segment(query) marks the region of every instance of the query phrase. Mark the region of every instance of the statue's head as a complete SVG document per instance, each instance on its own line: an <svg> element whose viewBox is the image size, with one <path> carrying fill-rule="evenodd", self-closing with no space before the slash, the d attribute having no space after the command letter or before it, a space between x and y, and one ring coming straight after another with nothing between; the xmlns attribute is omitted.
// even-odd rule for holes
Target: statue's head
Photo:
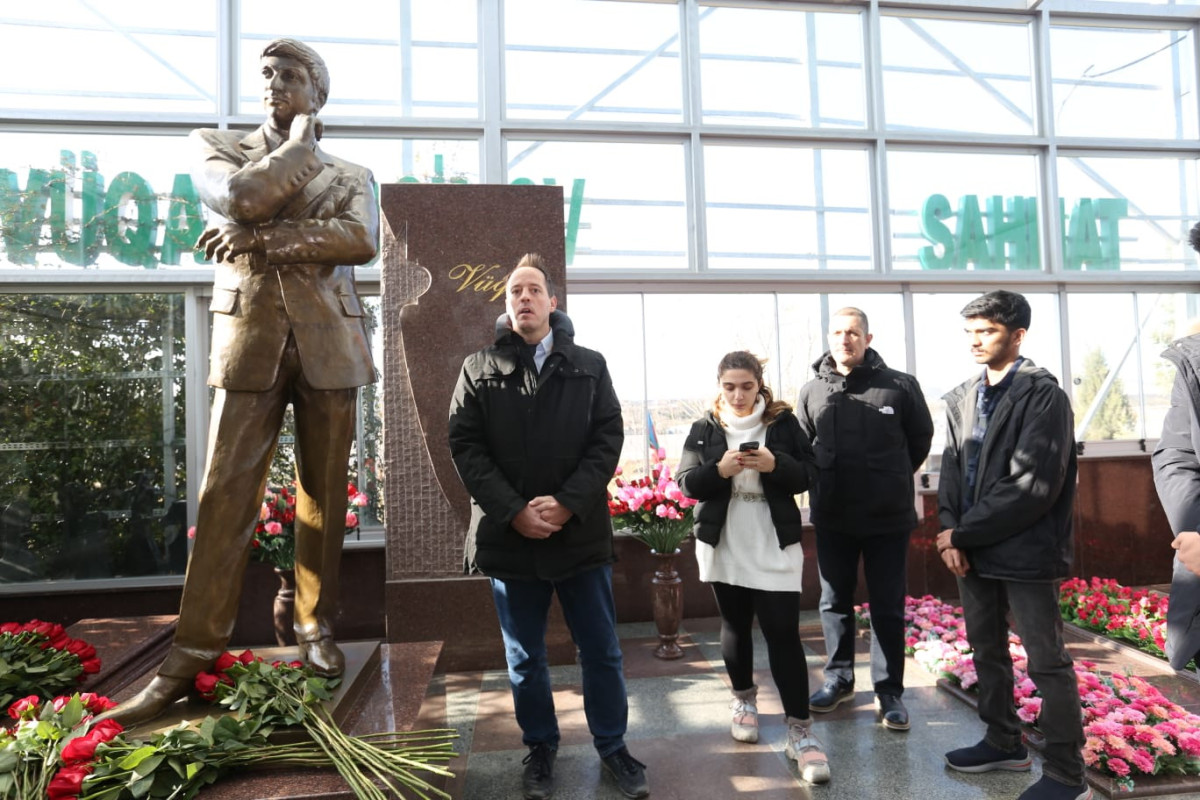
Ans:
<svg viewBox="0 0 1200 800"><path fill-rule="evenodd" d="M322 58L314 49L300 41L288 38L279 38L268 43L261 53L260 58L271 56L291 58L304 65L316 94L316 111L322 108L328 97L330 80L328 70Z"/></svg>

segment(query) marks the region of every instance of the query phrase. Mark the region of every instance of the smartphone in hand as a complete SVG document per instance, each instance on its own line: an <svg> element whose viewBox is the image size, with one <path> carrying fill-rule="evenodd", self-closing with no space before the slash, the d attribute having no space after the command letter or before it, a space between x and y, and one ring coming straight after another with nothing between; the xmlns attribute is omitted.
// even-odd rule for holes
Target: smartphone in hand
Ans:
<svg viewBox="0 0 1200 800"><path fill-rule="evenodd" d="M759 449L759 443L756 441L749 441L741 444L738 449L742 452L750 451L754 451Z"/></svg>

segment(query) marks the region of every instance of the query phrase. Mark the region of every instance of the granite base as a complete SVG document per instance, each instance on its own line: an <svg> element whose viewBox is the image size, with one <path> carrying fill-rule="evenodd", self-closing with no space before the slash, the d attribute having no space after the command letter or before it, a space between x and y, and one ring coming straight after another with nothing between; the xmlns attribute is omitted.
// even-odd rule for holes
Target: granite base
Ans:
<svg viewBox="0 0 1200 800"><path fill-rule="evenodd" d="M347 670L332 702L331 712L341 728L351 735L414 730L443 645L440 641L429 641L380 644L374 641L339 642L347 657ZM95 645L102 662L101 671L81 686L86 691L101 691L119 702L130 698L150 680L171 642L176 616L161 616L82 620L68 628L69 635ZM232 774L203 791L205 800L306 800L310 798L354 798L354 794L333 769L284 769ZM176 703L164 717L132 730L133 735L143 738L186 719L199 719L216 711L213 706L191 698ZM250 647L264 659L289 661L299 657L297 647ZM305 734L297 728L283 734L289 741ZM431 784L443 788L447 779L429 775Z"/></svg>

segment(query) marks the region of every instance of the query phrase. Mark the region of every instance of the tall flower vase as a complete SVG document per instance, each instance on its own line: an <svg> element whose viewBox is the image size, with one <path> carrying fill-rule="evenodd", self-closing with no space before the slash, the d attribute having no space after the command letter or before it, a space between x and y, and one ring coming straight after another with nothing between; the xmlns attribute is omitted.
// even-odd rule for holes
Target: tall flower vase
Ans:
<svg viewBox="0 0 1200 800"><path fill-rule="evenodd" d="M676 550L672 553L661 553L651 550L656 562L655 574L652 582L653 612L660 642L653 655L663 659L677 659L685 654L677 642L682 616L682 581L676 569L676 560L680 552Z"/></svg>
<svg viewBox="0 0 1200 800"><path fill-rule="evenodd" d="M280 586L275 596L273 606L275 638L278 646L286 646L296 644L294 629L295 577L295 569L284 569L277 567L273 569L280 579Z"/></svg>

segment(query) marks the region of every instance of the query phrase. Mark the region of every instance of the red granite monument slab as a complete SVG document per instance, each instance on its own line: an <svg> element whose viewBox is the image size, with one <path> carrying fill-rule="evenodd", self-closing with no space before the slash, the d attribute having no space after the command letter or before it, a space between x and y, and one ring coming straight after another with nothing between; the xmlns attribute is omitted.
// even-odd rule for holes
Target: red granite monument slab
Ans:
<svg viewBox="0 0 1200 800"><path fill-rule="evenodd" d="M395 643L433 638L447 640L446 658L482 649L501 654L494 613L470 613L468 626L453 625L456 593L445 594L441 581L462 575L463 548L469 517L469 498L451 461L448 444L448 410L463 358L494 341L496 320L504 311L505 278L525 252L540 252L556 285L559 308L566 309L563 195L561 187L543 186L393 184L381 187L384 247L382 256L384 377L386 387L384 446L387 558L385 604L387 639ZM570 642L564 626L557 625L547 638L558 644Z"/></svg>
<svg viewBox="0 0 1200 800"><path fill-rule="evenodd" d="M558 287L559 307L565 309L565 255L562 187L546 186L389 184L380 187L385 236L382 260L385 399L385 454L389 580L459 573L470 502L450 459L447 437L449 403L464 357L493 341L496 318L504 311L504 288L507 275L525 252L541 253Z"/></svg>

